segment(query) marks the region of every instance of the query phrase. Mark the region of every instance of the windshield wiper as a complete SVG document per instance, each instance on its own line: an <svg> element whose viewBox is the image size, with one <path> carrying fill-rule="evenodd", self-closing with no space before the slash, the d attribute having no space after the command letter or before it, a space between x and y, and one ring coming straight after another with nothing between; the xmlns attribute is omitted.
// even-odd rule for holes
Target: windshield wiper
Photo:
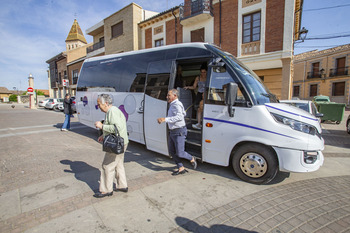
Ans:
<svg viewBox="0 0 350 233"><path fill-rule="evenodd" d="M273 101L277 102L277 98L276 95L275 95L271 93L261 93L261 95L269 98L275 100Z"/></svg>

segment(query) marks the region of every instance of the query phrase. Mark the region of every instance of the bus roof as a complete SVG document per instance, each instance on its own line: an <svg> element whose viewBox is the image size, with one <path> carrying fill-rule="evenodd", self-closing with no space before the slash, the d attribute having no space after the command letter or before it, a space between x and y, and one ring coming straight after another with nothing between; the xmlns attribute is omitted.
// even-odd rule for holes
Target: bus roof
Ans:
<svg viewBox="0 0 350 233"><path fill-rule="evenodd" d="M139 50L135 51L131 51L120 53L94 57L86 59L85 62L89 62L103 60L121 57L130 55L134 55L147 53L151 52L160 51L178 48L189 48L187 47L196 48L201 48L206 49L205 45L209 45L209 43L204 43L196 42L194 43L185 43L169 45L152 48Z"/></svg>

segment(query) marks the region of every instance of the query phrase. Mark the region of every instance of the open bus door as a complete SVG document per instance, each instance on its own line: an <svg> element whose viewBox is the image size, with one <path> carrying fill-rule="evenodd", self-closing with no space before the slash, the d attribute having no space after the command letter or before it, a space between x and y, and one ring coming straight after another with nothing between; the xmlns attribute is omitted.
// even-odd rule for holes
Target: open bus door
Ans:
<svg viewBox="0 0 350 233"><path fill-rule="evenodd" d="M172 60L162 60L164 61L153 62L149 64L147 74L145 95L144 102L144 124L145 140L147 149L163 154L168 155L167 134L167 124L158 124L157 119L163 117L167 117L167 106L168 106L166 98L169 86L171 68L172 68Z"/></svg>

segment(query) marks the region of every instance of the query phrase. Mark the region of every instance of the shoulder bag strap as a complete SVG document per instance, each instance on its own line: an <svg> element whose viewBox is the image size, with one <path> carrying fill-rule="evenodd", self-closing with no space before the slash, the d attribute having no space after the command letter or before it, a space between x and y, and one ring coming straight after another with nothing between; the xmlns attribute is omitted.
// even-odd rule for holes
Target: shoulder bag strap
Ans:
<svg viewBox="0 0 350 233"><path fill-rule="evenodd" d="M115 130L115 134L118 136L120 136L119 132L115 124L114 123Z"/></svg>

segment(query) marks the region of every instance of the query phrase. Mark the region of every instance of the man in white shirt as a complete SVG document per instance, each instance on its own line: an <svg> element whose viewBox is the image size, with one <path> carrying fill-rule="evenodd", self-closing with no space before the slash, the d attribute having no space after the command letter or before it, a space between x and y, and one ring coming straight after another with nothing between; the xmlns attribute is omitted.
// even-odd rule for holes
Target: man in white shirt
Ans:
<svg viewBox="0 0 350 233"><path fill-rule="evenodd" d="M197 165L195 157L192 156L184 150L185 148L185 141L187 134L187 130L185 120L184 118L186 114L182 103L178 99L178 91L175 89L173 89L168 92L167 96L167 100L170 105L168 112L168 116L165 118L158 118L157 120L159 124L165 122L168 124L169 132L169 138L168 142L169 152L172 157L177 165L178 170L172 173L172 175L184 174L189 171L187 171L181 161L181 157L190 161L194 169L196 169Z"/></svg>

